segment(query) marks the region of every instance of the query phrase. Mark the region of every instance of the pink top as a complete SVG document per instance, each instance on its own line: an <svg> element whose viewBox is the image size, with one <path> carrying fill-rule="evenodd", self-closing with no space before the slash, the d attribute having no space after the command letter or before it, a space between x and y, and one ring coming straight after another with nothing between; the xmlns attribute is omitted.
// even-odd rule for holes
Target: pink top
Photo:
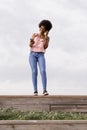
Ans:
<svg viewBox="0 0 87 130"><path fill-rule="evenodd" d="M37 33L34 39L34 43L32 47L31 46L31 51L38 52L45 52L44 46L46 42L46 40L45 39L41 39L38 35Z"/></svg>

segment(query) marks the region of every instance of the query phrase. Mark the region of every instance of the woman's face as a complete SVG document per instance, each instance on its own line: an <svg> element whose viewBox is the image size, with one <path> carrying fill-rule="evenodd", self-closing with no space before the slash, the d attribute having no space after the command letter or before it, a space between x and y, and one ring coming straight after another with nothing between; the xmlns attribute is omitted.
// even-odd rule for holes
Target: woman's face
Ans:
<svg viewBox="0 0 87 130"><path fill-rule="evenodd" d="M42 34L46 32L44 25L43 27L42 25L39 29L40 33Z"/></svg>

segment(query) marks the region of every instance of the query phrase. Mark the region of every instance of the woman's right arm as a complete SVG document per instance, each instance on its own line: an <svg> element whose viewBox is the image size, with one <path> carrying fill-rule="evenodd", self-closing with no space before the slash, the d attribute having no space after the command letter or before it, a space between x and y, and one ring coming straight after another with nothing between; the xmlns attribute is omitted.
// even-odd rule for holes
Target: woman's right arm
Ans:
<svg viewBox="0 0 87 130"><path fill-rule="evenodd" d="M32 38L30 38L29 46L32 47L34 43L34 39L36 35L34 34L33 33Z"/></svg>

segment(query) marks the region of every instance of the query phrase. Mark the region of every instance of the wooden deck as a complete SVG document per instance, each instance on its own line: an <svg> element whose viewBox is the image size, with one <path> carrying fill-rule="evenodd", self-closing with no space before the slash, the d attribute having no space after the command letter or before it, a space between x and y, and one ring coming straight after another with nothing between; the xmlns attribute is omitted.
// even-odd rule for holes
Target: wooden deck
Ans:
<svg viewBox="0 0 87 130"><path fill-rule="evenodd" d="M9 96L3 95L5 96L0 96L0 108L6 109L8 108L12 108L16 110L27 111L64 111L83 112L87 112L87 96L62 96L64 95L58 96L53 95L49 96L36 96L38 97L32 96ZM0 130L87 130L87 120L0 120Z"/></svg>
<svg viewBox="0 0 87 130"><path fill-rule="evenodd" d="M82 121L84 120L77 121L77 120L75 121L71 120L73 121L65 120L66 121L56 120L57 121L53 120L49 121L50 120L20 120L22 121L16 120L18 121L12 120L6 120L8 121L3 120L5 121L0 121L0 130L87 130L87 121Z"/></svg>
<svg viewBox="0 0 87 130"><path fill-rule="evenodd" d="M12 108L16 110L27 111L61 111L76 112L87 112L87 96L68 96L70 95L66 96L62 95L60 96L56 95L55 97L55 95L45 96L23 96L17 95L19 96L13 95L15 96L10 96L2 95L4 96L0 96L0 108L6 109L8 108Z"/></svg>

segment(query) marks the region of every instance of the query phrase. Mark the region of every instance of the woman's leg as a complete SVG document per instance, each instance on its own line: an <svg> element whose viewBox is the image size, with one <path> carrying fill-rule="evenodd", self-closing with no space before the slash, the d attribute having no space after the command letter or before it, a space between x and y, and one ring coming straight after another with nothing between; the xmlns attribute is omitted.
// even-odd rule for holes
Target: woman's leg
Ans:
<svg viewBox="0 0 87 130"><path fill-rule="evenodd" d="M38 93L37 86L37 77L38 73L37 66L37 58L34 53L35 52L31 52L29 58L29 62L31 67L32 73L32 80L34 89L34 93L36 90Z"/></svg>
<svg viewBox="0 0 87 130"><path fill-rule="evenodd" d="M43 92L46 91L47 82L46 71L46 65L45 60L44 53L39 53L38 62L40 70L42 81L43 88Z"/></svg>

